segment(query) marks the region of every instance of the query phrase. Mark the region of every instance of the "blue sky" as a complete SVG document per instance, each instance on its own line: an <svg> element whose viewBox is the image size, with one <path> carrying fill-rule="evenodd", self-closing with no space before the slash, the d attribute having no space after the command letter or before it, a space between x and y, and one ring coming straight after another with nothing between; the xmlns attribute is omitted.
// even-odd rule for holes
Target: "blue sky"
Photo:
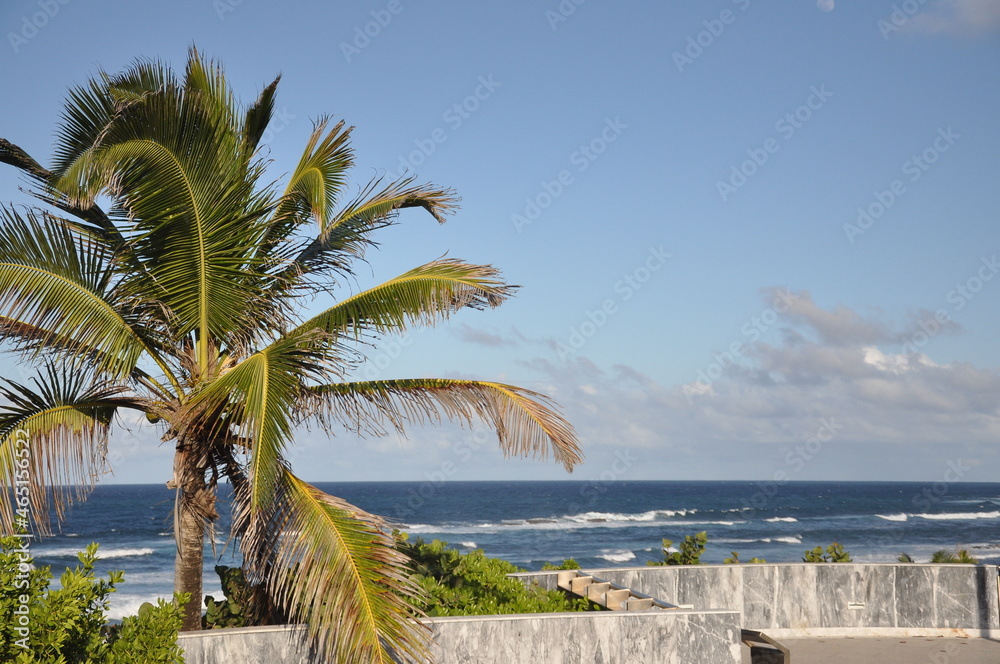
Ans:
<svg viewBox="0 0 1000 664"><path fill-rule="evenodd" d="M753 0L675 3L546 2L424 3L407 0L343 3L182 0L173 3L11 0L0 7L1 135L47 163L65 89L100 69L115 72L140 55L182 66L190 44L220 61L244 101L281 72L277 115L267 140L276 179L291 170L316 117L328 113L353 125L358 167L351 188L409 167L419 180L455 188L463 207L445 227L416 212L407 212L348 290L361 288L444 254L500 267L520 293L498 310L461 313L447 324L387 341L359 371L359 377L466 376L512 382L552 395L578 430L587 458L574 479L941 479L958 464L963 480L993 481L1000 477L1000 231L999 224L1000 2L983 0L764 2ZM561 479L568 476L551 462L503 460L486 431L441 426L373 441L301 431L295 469L309 480ZM130 423L114 440L115 482L159 482L170 476L170 452L153 427ZM27 203L13 170L0 170L0 200ZM4 375L22 380L24 368L4 360Z"/></svg>

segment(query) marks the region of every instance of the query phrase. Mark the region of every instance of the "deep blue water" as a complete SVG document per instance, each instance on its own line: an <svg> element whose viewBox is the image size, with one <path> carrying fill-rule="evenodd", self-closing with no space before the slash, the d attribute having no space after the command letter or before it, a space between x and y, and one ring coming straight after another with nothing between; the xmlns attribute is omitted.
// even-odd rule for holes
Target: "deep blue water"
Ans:
<svg viewBox="0 0 1000 664"><path fill-rule="evenodd" d="M638 565L659 557L662 538L677 540L705 529L710 537L703 562L718 563L735 549L744 561L756 555L774 563L800 561L805 549L838 541L860 562L891 562L903 551L924 562L934 550L966 547L983 562L1000 563L1000 483L835 483L799 482L768 486L757 482L465 482L321 483L317 486L364 509L389 518L413 537L442 539L463 550L477 548L531 570L572 556L586 567ZM140 603L158 595L169 596L172 586L174 545L171 533L172 492L161 485L100 485L87 501L73 506L59 536L34 542L32 549L37 564L50 564L59 570L74 563L76 552L92 540L101 543L100 570L123 569L126 581L113 598L112 617L134 612ZM206 592L220 594L212 566L221 559L210 554L206 556ZM219 555L227 538L228 514L218 525ZM221 556L222 564L237 563L229 553Z"/></svg>

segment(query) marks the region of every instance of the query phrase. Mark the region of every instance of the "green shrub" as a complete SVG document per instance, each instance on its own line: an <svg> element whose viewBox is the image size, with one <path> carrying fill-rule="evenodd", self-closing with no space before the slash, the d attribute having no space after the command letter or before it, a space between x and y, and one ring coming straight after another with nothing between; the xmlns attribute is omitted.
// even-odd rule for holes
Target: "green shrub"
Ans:
<svg viewBox="0 0 1000 664"><path fill-rule="evenodd" d="M543 564L542 569L546 571L553 570L571 570L580 569L579 563L573 558L564 559L559 565L557 565L547 562Z"/></svg>
<svg viewBox="0 0 1000 664"><path fill-rule="evenodd" d="M958 549L954 554L946 550L940 550L933 553L930 561L931 563L946 564L979 564L978 560L970 555L966 549Z"/></svg>
<svg viewBox="0 0 1000 664"><path fill-rule="evenodd" d="M186 596L175 596L176 603L159 601L157 606L145 604L137 616L126 618L120 626L107 626L105 617L109 596L123 579L121 571L110 571L107 579L98 579L93 572L99 546L93 542L78 554L79 564L60 575L60 588L50 588L53 576L49 566L33 567L30 551L22 545L29 540L16 537L2 537L0 541L0 661L22 664L179 664L184 662L176 641L181 622L180 606L187 600Z"/></svg>
<svg viewBox="0 0 1000 664"><path fill-rule="evenodd" d="M667 539L662 539L664 561L647 561L647 565L653 566L660 565L700 565L700 557L704 552L707 541L707 532L703 531L693 535L686 536L678 551L668 552L674 541Z"/></svg>
<svg viewBox="0 0 1000 664"><path fill-rule="evenodd" d="M216 565L215 570L219 577L224 596L220 601L210 594L204 598L206 612L202 618L202 629L286 624L290 620L286 611L277 606L262 584L255 585L247 582L242 568L238 568Z"/></svg>
<svg viewBox="0 0 1000 664"><path fill-rule="evenodd" d="M430 616L482 615L579 611L590 609L590 603L584 599L572 599L560 591L547 591L535 584L529 585L506 575L525 571L506 561L485 556L481 549L465 554L447 547L447 543L436 540L426 544L421 538L409 543L405 533L398 533L397 548L411 558L414 579L424 591L425 599L416 606Z"/></svg>
<svg viewBox="0 0 1000 664"><path fill-rule="evenodd" d="M806 551L803 558L803 562L818 563L832 562L837 563L853 562L850 555L839 543L835 542L826 547L826 553L820 545L811 550Z"/></svg>
<svg viewBox="0 0 1000 664"><path fill-rule="evenodd" d="M739 560L739 555L737 551L732 551L730 557L723 560L723 564L740 564L743 562ZM766 563L766 560L761 558L753 557L748 562L752 564L759 564Z"/></svg>

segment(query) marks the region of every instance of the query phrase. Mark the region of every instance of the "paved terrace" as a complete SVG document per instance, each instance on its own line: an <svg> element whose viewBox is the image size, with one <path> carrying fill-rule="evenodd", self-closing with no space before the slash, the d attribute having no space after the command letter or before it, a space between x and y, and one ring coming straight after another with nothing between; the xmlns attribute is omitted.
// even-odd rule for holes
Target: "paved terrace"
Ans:
<svg viewBox="0 0 1000 664"><path fill-rule="evenodd" d="M909 638L835 638L781 639L782 644L789 648L793 664L996 664L1000 661L1000 640L977 638L913 637ZM748 648L744 648L742 664L751 664Z"/></svg>

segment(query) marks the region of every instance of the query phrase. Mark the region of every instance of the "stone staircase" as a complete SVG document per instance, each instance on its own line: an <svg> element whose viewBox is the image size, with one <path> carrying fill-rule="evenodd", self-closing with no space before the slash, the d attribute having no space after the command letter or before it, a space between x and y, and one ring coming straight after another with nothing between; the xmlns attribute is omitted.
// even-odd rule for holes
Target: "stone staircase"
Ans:
<svg viewBox="0 0 1000 664"><path fill-rule="evenodd" d="M632 590L628 588L578 570L562 570L557 575L557 587L561 590L587 599L611 611L639 611L689 609L693 607L675 605ZM741 633L741 642L750 649L750 660L752 664L790 664L791 660L789 649L760 631L743 629Z"/></svg>
<svg viewBox="0 0 1000 664"><path fill-rule="evenodd" d="M683 608L634 591L630 589L594 576L586 574L578 570L564 570L559 572L556 585L562 590L587 599L601 606L614 611L626 611L665 610Z"/></svg>

